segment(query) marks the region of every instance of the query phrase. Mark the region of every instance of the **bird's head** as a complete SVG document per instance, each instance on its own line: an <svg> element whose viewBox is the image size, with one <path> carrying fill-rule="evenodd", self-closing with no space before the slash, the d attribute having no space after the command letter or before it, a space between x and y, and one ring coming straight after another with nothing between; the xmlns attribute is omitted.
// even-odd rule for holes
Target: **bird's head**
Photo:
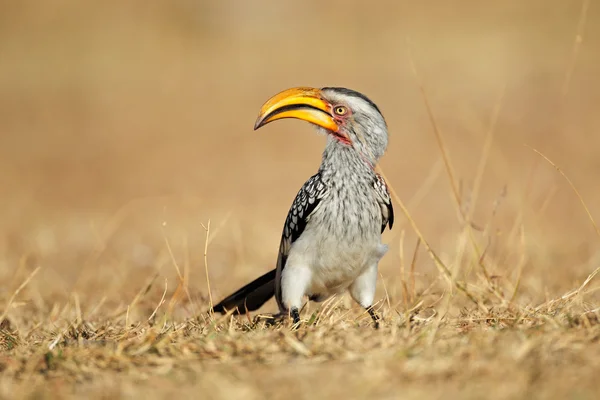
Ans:
<svg viewBox="0 0 600 400"><path fill-rule="evenodd" d="M346 88L328 87L320 89L301 87L297 87L283 91L269 99L262 107L254 127L255 130L275 120L286 118L295 118L310 122L329 135L331 143L348 147L357 151L361 156L366 157L373 165L384 154L388 141L387 125L384 118L376 105L368 98L362 94Z"/></svg>

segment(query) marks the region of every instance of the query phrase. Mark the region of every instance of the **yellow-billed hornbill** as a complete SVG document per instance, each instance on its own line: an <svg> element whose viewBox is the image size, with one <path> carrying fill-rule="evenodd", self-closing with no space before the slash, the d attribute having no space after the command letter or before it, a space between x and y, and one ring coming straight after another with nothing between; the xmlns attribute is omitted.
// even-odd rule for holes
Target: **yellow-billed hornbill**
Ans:
<svg viewBox="0 0 600 400"><path fill-rule="evenodd" d="M391 230L394 216L390 197L384 180L373 168L386 149L388 141L387 125L378 107L365 95L346 88L330 87L319 89L300 87L286 90L269 99L262 107L254 127L255 130L275 120L286 118L296 118L310 122L328 137L319 171L309 179L298 192L285 221L276 268L243 287L214 306L213 311L223 313L234 309L241 314L258 309L274 295L281 313L290 313L295 323L299 322L299 312L305 295L312 301L322 301L334 294L348 290L353 299L368 311L377 327L379 318L372 308L376 286L378 263L389 247L381 242L381 236L387 224Z"/></svg>

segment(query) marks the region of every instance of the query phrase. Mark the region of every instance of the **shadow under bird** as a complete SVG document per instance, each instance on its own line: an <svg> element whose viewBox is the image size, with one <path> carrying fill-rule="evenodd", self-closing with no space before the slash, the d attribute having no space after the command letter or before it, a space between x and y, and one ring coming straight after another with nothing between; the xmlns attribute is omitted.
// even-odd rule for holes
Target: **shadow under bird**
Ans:
<svg viewBox="0 0 600 400"><path fill-rule="evenodd" d="M381 242L381 236L387 224L392 229L394 217L392 204L385 180L375 170L375 165L386 150L388 142L387 124L378 107L365 95L346 88L328 87L320 89L300 87L286 90L269 99L262 107L254 128L255 130L273 121L286 118L294 118L310 122L328 138L318 172L306 181L293 202L284 224L276 268L238 290L213 307L214 312L225 313L231 309L240 314L256 310L275 295L281 315L291 315L295 324L300 322L299 312L305 295L313 301L323 301L335 294L348 290L352 298L368 311L377 328L379 324L379 317L373 308L379 262L389 248Z"/></svg>

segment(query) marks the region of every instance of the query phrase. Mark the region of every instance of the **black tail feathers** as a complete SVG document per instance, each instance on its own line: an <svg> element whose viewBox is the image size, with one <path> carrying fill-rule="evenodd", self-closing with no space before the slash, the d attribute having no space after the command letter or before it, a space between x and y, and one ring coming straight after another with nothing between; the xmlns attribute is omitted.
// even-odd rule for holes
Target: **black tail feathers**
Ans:
<svg viewBox="0 0 600 400"><path fill-rule="evenodd" d="M275 295L275 284L276 270L274 269L246 285L234 293L228 296L212 308L214 312L224 314L228 311L237 309L236 313L244 314L248 311L255 311Z"/></svg>

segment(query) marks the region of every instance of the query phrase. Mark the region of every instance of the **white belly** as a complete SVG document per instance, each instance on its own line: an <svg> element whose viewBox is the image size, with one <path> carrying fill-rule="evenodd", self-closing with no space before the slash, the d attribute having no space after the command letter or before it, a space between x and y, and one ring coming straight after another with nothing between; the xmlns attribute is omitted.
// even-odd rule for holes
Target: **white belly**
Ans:
<svg viewBox="0 0 600 400"><path fill-rule="evenodd" d="M321 297L327 297L345 291L361 273L371 266L376 265L387 251L388 246L381 243L379 236L373 236L373 240L369 241L360 240L352 241L344 241L339 238L322 236L318 232L306 232L291 247L285 269L292 269L296 266L307 267L311 274L306 290L306 296L317 295Z"/></svg>
<svg viewBox="0 0 600 400"><path fill-rule="evenodd" d="M356 181L356 176L346 176L338 182L354 182L352 186L344 184L331 188L328 196L314 211L299 238L291 244L286 263L281 274L281 283L282 309L299 308L304 295L321 300L349 289L353 297L364 306L370 306L375 292L378 262L387 251L387 246L381 243L382 214L377 198L370 185L370 177L361 183Z"/></svg>

